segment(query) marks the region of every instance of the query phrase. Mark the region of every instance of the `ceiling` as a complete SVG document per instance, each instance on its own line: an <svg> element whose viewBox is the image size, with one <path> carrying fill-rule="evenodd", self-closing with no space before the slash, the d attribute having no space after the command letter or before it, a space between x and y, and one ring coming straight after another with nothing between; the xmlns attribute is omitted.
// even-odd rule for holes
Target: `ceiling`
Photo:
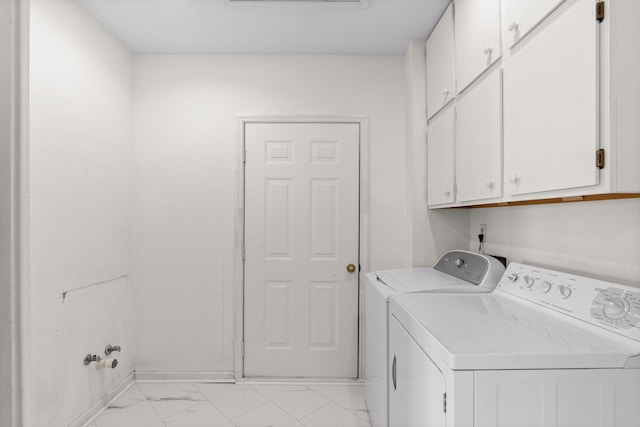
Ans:
<svg viewBox="0 0 640 427"><path fill-rule="evenodd" d="M271 1L195 0L76 0L135 53L248 54L335 54L398 55L404 53L411 39L427 38L450 0L361 0L362 2L339 3L334 1Z"/></svg>

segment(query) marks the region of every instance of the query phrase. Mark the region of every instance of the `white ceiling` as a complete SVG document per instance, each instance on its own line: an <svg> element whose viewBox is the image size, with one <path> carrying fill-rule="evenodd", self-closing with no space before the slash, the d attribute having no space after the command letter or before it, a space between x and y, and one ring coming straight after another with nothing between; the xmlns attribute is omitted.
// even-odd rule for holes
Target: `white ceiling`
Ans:
<svg viewBox="0 0 640 427"><path fill-rule="evenodd" d="M364 0L363 4L344 4L322 1L299 3L288 1L273 1L262 3L251 1L234 4L226 0L77 0L135 53L277 54L403 54L411 39L426 38L443 12L450 0Z"/></svg>

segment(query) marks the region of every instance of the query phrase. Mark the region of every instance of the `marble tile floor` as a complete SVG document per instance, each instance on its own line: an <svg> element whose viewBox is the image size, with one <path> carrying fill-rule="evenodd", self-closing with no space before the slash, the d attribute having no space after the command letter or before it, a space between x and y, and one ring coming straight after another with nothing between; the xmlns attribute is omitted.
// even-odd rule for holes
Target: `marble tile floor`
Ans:
<svg viewBox="0 0 640 427"><path fill-rule="evenodd" d="M314 427L368 427L370 423L364 400L364 387L359 384L282 384L276 383L256 384L240 383L236 384L202 383L136 382L85 427Z"/></svg>

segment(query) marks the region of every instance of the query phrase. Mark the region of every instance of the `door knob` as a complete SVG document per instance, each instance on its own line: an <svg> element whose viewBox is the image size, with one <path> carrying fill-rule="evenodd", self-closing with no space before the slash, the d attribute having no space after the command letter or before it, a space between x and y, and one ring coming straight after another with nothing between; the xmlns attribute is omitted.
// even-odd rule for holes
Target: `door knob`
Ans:
<svg viewBox="0 0 640 427"><path fill-rule="evenodd" d="M346 269L350 273L354 273L356 270L356 266L353 264L349 264Z"/></svg>

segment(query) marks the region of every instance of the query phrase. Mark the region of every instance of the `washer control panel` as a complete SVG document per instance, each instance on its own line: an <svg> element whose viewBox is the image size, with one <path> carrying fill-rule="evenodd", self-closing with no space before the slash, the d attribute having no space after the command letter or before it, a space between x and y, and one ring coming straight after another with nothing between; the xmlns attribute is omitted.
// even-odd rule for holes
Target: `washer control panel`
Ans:
<svg viewBox="0 0 640 427"><path fill-rule="evenodd" d="M640 342L640 288L633 287L575 275L512 262L507 268L496 289L537 304L541 308L547 308L583 321L615 332Z"/></svg>
<svg viewBox="0 0 640 427"><path fill-rule="evenodd" d="M478 285L482 282L489 268L489 263L484 255L463 251L454 251L456 250L445 253L434 266L434 269L441 271L452 276L469 282Z"/></svg>

